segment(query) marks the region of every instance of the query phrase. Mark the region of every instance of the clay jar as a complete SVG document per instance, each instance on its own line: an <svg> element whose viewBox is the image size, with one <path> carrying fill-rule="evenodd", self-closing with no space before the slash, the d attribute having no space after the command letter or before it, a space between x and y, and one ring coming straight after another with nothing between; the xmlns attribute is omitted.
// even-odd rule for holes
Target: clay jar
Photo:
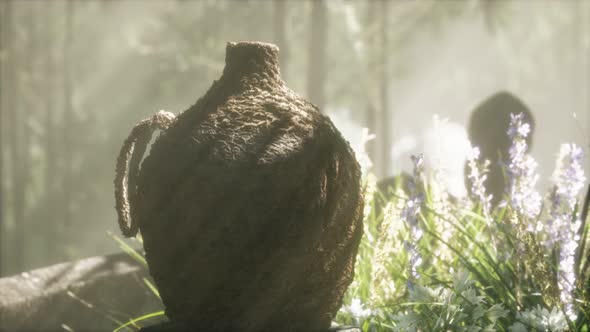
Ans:
<svg viewBox="0 0 590 332"><path fill-rule="evenodd" d="M353 277L354 263L362 233L362 197L359 165L350 147L326 115L286 87L279 74L278 49L275 45L254 42L228 43L224 73L197 103L176 117L162 112L138 125L125 143L118 161L116 185L117 208L123 233L132 237L140 228L150 272L158 288L170 320L204 331L326 331L342 303L343 296ZM163 130L139 168L139 162L152 132L157 126Z"/></svg>

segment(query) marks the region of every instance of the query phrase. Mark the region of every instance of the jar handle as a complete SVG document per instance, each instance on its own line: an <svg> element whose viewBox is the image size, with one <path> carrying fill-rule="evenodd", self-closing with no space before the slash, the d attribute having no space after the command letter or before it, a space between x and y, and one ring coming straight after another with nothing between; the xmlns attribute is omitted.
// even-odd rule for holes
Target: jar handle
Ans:
<svg viewBox="0 0 590 332"><path fill-rule="evenodd" d="M115 191L116 208L118 215L118 223L122 232L125 237L132 237L136 235L138 231L138 226L136 218L132 213L136 198L137 192L137 180L139 173L139 167L144 154L151 139L153 133L156 129L165 130L175 121L175 115L169 112L160 111L148 119L144 119L135 126L127 138L124 142L117 160L116 167L116 176L114 181Z"/></svg>

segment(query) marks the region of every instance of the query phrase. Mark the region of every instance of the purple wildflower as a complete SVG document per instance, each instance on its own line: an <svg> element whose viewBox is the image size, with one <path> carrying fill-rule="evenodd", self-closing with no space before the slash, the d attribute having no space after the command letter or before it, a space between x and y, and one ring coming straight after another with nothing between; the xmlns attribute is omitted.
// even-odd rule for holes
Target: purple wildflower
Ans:
<svg viewBox="0 0 590 332"><path fill-rule="evenodd" d="M576 201L586 179L582 167L582 149L574 144L563 144L560 150L555 170L552 178L554 185L550 196L551 200L550 216L546 223L548 239L547 244L549 248L559 247L558 286L561 291L560 298L570 319L576 318L573 302L573 292L576 279L574 269L576 251L579 239L577 232L582 222L577 218L572 222Z"/></svg>
<svg viewBox="0 0 590 332"><path fill-rule="evenodd" d="M509 181L509 195L511 204L518 214L529 219L533 219L537 217L541 208L541 196L534 188L539 176L536 171L537 165L536 161L527 153L527 148L526 138L530 130L529 124L522 122L523 116L523 112L515 115L511 113L511 120L509 129L507 133L512 142L509 152L510 157L507 169L507 173ZM529 231L538 232L542 228L541 224L534 225L530 222Z"/></svg>
<svg viewBox="0 0 590 332"><path fill-rule="evenodd" d="M562 144L559 155L555 171L553 175L553 180L556 186L557 194L569 208L573 209L578 197L579 192L584 186L585 178L582 166L583 160L583 152L581 148L574 144Z"/></svg>
<svg viewBox="0 0 590 332"><path fill-rule="evenodd" d="M469 171L468 178L471 184L470 193L471 197L482 206L482 211L486 219L490 214L492 195L486 195L486 190L484 186L484 183L487 178L487 175L490 161L486 160L482 163L478 161L480 156L480 151L478 147L473 147L467 158L467 163Z"/></svg>
<svg viewBox="0 0 590 332"><path fill-rule="evenodd" d="M410 237L410 241L405 241L405 246L406 250L409 254L409 268L410 280L414 280L419 278L416 268L421 264L422 259L417 249L417 244L422 237L423 233L419 226L418 216L423 200L423 196L422 189L417 187L422 183L423 169L423 158L422 153L418 155L413 155L411 158L414 165L413 176L409 184L410 196L401 214L401 218L407 223Z"/></svg>

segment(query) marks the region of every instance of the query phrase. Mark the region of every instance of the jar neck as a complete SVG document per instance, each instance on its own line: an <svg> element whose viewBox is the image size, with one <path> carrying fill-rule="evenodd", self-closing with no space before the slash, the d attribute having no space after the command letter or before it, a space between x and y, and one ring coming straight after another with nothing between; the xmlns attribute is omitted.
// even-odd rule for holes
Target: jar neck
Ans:
<svg viewBox="0 0 590 332"><path fill-rule="evenodd" d="M226 49L226 63L221 80L233 82L243 85L271 85L282 84L279 67L278 56L278 47L272 44L256 42L241 42L237 43L229 42Z"/></svg>

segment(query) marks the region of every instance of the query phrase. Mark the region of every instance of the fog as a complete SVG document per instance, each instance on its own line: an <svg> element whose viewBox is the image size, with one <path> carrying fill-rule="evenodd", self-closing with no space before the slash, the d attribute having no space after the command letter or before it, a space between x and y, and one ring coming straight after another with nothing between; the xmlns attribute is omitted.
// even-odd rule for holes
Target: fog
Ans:
<svg viewBox="0 0 590 332"><path fill-rule="evenodd" d="M334 123L357 150L361 149L363 127L376 136L367 149L374 165L370 170L381 178L411 171L410 155L423 152L428 166L446 169L450 192L463 195L463 159L468 150L466 127L472 110L486 98L500 91L509 91L523 101L534 114L536 124L532 154L539 164L539 190L547 189L560 143L573 142L582 147L586 155L585 172L590 171L588 159L590 137L590 1L367 1L208 1L80 0L30 1L0 0L0 85L1 133L0 275L8 275L63 261L120 251L107 231L118 234L112 184L118 151L134 124L162 109L175 113L183 112L202 96L223 69L225 46L228 41L252 40L276 43L280 49L282 76L288 86L330 115Z"/></svg>

